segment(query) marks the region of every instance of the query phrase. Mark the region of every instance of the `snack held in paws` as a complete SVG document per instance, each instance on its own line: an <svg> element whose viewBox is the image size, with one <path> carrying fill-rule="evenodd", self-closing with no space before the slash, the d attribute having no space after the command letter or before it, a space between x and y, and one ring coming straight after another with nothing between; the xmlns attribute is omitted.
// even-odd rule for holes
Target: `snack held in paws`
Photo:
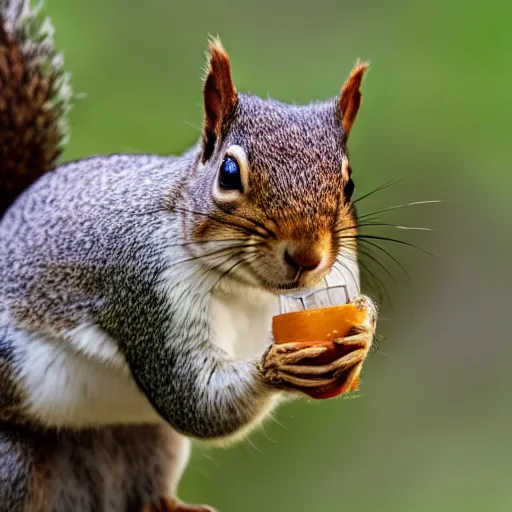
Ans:
<svg viewBox="0 0 512 512"><path fill-rule="evenodd" d="M282 295L281 300L281 313L273 317L272 330L276 344L295 343L302 343L306 346L319 345L326 347L326 351L308 361L303 361L304 367L308 364L331 364L335 361L359 348L358 344L351 341L350 334L357 331L358 327L365 322L367 312L354 303L336 303L341 299L340 292L343 288L347 299L346 289L344 286L328 287L299 294ZM360 366L356 371L353 367L346 370L347 377L345 381L334 388L307 392L311 397L319 399L330 398L346 392L358 390Z"/></svg>

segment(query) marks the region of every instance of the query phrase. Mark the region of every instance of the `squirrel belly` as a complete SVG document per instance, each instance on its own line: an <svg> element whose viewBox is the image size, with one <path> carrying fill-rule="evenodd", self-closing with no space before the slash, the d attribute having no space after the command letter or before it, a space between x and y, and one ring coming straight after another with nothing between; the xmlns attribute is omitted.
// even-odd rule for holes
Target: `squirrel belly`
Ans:
<svg viewBox="0 0 512 512"><path fill-rule="evenodd" d="M117 356L106 359L102 357L110 342L107 335L96 326L82 325L63 335L61 339L14 329L8 327L0 344L5 349L7 342L13 347L11 372L9 378L17 386L20 403L17 413L10 408L4 409L0 415L0 420L6 421L15 419L55 428L75 428L98 427L104 425L125 424L160 423L161 419L134 382L124 361ZM68 339L71 347L66 346L62 338ZM11 326L14 322L8 319L4 325ZM78 347L88 344L82 352Z"/></svg>

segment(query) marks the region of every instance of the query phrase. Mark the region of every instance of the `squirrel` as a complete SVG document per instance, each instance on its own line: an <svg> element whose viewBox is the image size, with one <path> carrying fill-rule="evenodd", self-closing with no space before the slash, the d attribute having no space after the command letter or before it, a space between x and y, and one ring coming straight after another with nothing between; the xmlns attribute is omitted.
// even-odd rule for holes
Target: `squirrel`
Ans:
<svg viewBox="0 0 512 512"><path fill-rule="evenodd" d="M361 83L369 65L358 61L335 99L298 106L238 92L232 81L230 58L217 37L209 41L206 75L203 84L204 120L200 140L180 156L133 154L102 155L56 164L69 135L67 116L73 96L61 55L54 47L51 23L25 0L0 0L0 475L0 512L208 512L213 508L181 502L176 491L189 457L191 440L227 443L242 438L284 401L307 398L305 391L327 386L338 387L349 371L364 364L373 342L378 308L372 299L360 294L356 244L357 216L352 197L354 187L346 142L361 104ZM353 283L350 300L366 311L365 322L337 342L351 347L350 353L329 364L314 361L326 348L298 343L273 344L270 319L278 312L279 294L314 286L338 275Z"/></svg>

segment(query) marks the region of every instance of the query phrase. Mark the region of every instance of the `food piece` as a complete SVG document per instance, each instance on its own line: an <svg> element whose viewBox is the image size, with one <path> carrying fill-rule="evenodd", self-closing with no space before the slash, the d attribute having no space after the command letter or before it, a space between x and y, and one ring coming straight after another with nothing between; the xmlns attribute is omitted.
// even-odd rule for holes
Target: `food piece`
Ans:
<svg viewBox="0 0 512 512"><path fill-rule="evenodd" d="M353 304L344 304L281 314L274 317L272 328L276 344L299 342L307 345L320 344L329 347L327 351L319 356L309 360L304 360L301 364L308 366L316 366L325 365L339 359L354 350L354 346L333 342L337 338L343 338L349 335L351 329L363 323L366 313ZM309 390L304 391L314 399L328 399L344 393L357 391L359 383L359 373L361 369L361 364L344 372L346 377L340 386L333 388Z"/></svg>
<svg viewBox="0 0 512 512"><path fill-rule="evenodd" d="M282 314L273 317L273 321L272 328L275 341L279 344L283 343L296 342L321 343L344 337L349 333L350 329L364 322L365 312L361 310L354 304L344 304L333 306L306 310Z"/></svg>

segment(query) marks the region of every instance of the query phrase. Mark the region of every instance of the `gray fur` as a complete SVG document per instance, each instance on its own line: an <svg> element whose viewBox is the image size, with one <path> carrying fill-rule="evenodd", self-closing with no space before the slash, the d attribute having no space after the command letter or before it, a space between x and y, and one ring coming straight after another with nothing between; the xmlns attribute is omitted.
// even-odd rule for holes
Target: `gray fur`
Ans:
<svg viewBox="0 0 512 512"><path fill-rule="evenodd" d="M18 326L59 339L61 331L86 323L97 324L119 343L135 378L162 416L180 432L197 437L218 437L231 434L249 422L258 409L258 396L266 397L268 393L262 383L258 382L256 367L252 362L228 362L225 355L209 342L208 296L204 294L204 282L190 280L179 297L162 290L162 275L170 263L167 259L180 235L169 201L177 201L177 192L187 175L182 172L193 164L198 152L194 151L179 159L153 156L118 155L92 158L65 165L41 178L8 212L0 224L2 295L10 313L17 319ZM225 379L225 371L233 381L233 394L228 401L222 389L215 388L214 382ZM189 315L183 319L178 313L185 302L191 302ZM208 381L212 382L211 390L203 384ZM223 414L227 406L232 414Z"/></svg>
<svg viewBox="0 0 512 512"><path fill-rule="evenodd" d="M21 437L17 431L4 425L0 432L0 512L23 512L24 508L24 504L29 491L29 482L31 471L31 462L29 453L29 447L19 438Z"/></svg>
<svg viewBox="0 0 512 512"><path fill-rule="evenodd" d="M130 511L141 512L145 505L157 500L164 490L175 492L179 474L174 474L174 482L168 473L180 455L172 451L177 435L166 426L137 426L65 431L45 430L44 432L4 425L0 433L0 512L107 512Z"/></svg>
<svg viewBox="0 0 512 512"><path fill-rule="evenodd" d="M347 151L337 100L299 107L239 94L236 109L224 123L212 155L203 162L201 142L180 156L132 155L97 156L63 165L44 175L15 201L0 222L0 481L0 494L9 510L39 510L43 512L139 510L158 497L175 494L185 436L207 439L222 439L240 433L264 416L280 392L264 376L265 353L239 360L215 344L210 310L220 275L235 261L240 266L246 253L222 262L205 256L209 245L196 233L220 232L247 244L255 233L235 223L251 218L253 223L272 221L281 235L314 243L319 231L331 232L356 220L352 203L344 195L341 165ZM55 426L30 413L31 402L25 385L27 356L34 339L80 358L96 358L94 353L82 354L69 333L83 326L93 326L115 344L117 352L110 362L96 361L120 375L129 374L162 419L155 425L101 425L99 417L78 425L70 417ZM216 205L211 192L224 151L230 143L244 147L251 167L250 192L240 205ZM241 296L260 293L266 302L271 295L260 279L266 271L267 281L280 286L282 261L263 247L257 252L259 263L245 262L245 271L253 277L251 284L244 283ZM225 295L240 285L241 273L234 272L222 284ZM343 249L333 236L333 254ZM23 18L12 15L12 4L7 23ZM54 370L46 368L48 379Z"/></svg>

